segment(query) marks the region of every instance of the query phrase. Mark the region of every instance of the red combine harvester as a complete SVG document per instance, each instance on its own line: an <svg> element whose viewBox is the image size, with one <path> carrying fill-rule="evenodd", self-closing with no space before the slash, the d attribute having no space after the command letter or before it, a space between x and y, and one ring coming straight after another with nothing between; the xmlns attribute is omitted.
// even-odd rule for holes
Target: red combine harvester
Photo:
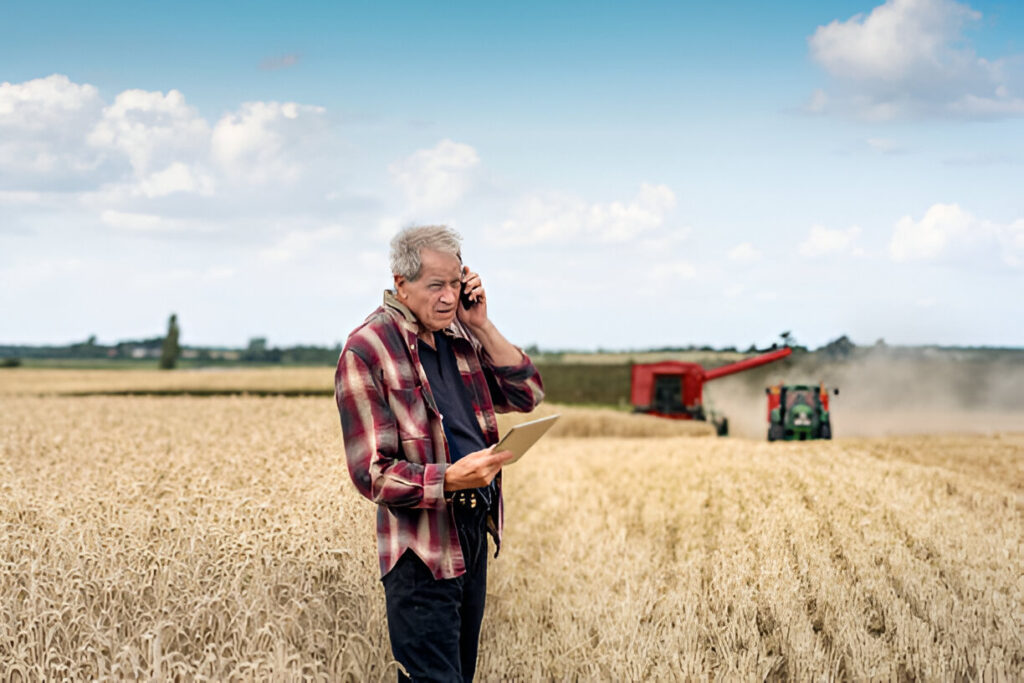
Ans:
<svg viewBox="0 0 1024 683"><path fill-rule="evenodd" d="M712 421L719 435L727 435L729 423L725 417L706 413L703 403L703 386L705 382L763 365L789 356L793 352L788 346L784 348L713 369L707 370L695 363L672 361L633 365L631 381L631 400L634 411L672 419Z"/></svg>

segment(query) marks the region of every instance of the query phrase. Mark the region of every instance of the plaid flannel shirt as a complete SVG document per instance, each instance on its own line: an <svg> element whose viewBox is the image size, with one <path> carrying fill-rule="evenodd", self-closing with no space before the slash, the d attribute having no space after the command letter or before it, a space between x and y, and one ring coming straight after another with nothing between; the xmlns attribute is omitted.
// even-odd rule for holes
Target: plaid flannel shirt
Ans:
<svg viewBox="0 0 1024 683"><path fill-rule="evenodd" d="M453 578L466 572L451 505L444 499L444 476L450 457L439 412L419 357L417 339L419 324L413 313L386 290L383 303L349 337L339 359L335 377L335 395L340 417L349 474L360 493L377 504L377 537L381 576L387 574L407 548L413 550L438 579ZM543 399L541 376L526 354L517 366L495 367L479 341L457 319L444 333L449 335L462 380L468 388L473 410L486 443L495 444L499 437L495 412L530 411ZM488 529L500 549L503 520L500 471L497 478L497 503L489 510Z"/></svg>

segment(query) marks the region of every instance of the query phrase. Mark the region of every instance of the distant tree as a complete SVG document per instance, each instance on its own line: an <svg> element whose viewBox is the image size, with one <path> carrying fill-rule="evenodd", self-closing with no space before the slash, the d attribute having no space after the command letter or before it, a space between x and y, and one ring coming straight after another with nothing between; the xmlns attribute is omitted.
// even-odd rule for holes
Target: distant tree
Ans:
<svg viewBox="0 0 1024 683"><path fill-rule="evenodd" d="M819 349L819 352L826 358L837 360L844 360L850 358L856 350L856 346L846 335L842 335Z"/></svg>
<svg viewBox="0 0 1024 683"><path fill-rule="evenodd" d="M242 353L241 359L248 362L266 362L268 359L268 350L267 339L264 337L253 337L249 339L247 348Z"/></svg>
<svg viewBox="0 0 1024 683"><path fill-rule="evenodd" d="M168 330L162 344L159 365L160 369L174 369L177 363L181 351L179 343L179 339L180 331L177 322L176 314L172 314L169 319L168 326Z"/></svg>

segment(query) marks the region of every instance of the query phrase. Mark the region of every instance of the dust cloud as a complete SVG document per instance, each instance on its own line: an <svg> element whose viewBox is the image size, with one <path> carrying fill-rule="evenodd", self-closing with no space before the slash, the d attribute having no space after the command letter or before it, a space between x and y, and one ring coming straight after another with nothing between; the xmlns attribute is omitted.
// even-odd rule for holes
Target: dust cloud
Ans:
<svg viewBox="0 0 1024 683"><path fill-rule="evenodd" d="M991 433L1005 431L1024 431L1024 353L993 350L871 349L844 360L820 358L818 354L797 355L780 362L706 383L704 401L728 418L731 435L764 439L767 431L767 404L765 388L775 383L812 384L823 382L829 388L833 435L837 437L940 433ZM831 395L833 387L840 389L839 396Z"/></svg>

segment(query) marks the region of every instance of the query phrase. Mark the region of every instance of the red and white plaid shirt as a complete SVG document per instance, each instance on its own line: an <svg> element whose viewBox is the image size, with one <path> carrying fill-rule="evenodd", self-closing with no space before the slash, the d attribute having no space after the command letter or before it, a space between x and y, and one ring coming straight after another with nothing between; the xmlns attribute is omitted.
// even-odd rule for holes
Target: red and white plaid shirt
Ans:
<svg viewBox="0 0 1024 683"><path fill-rule="evenodd" d="M361 326L351 333L340 356L335 377L335 395L340 416L349 473L359 492L377 504L377 536L381 575L388 573L407 548L413 550L437 578L455 578L466 571L451 506L444 500L444 476L450 457L439 412L419 357L417 339L419 324L413 313L386 290L383 303ZM544 398L540 374L525 353L517 366L495 367L479 341L457 320L443 333L448 334L462 379L468 390L475 415L486 443L495 444L499 437L495 412L529 412ZM500 473L497 478L497 504L489 510L488 529L500 549L503 514Z"/></svg>

